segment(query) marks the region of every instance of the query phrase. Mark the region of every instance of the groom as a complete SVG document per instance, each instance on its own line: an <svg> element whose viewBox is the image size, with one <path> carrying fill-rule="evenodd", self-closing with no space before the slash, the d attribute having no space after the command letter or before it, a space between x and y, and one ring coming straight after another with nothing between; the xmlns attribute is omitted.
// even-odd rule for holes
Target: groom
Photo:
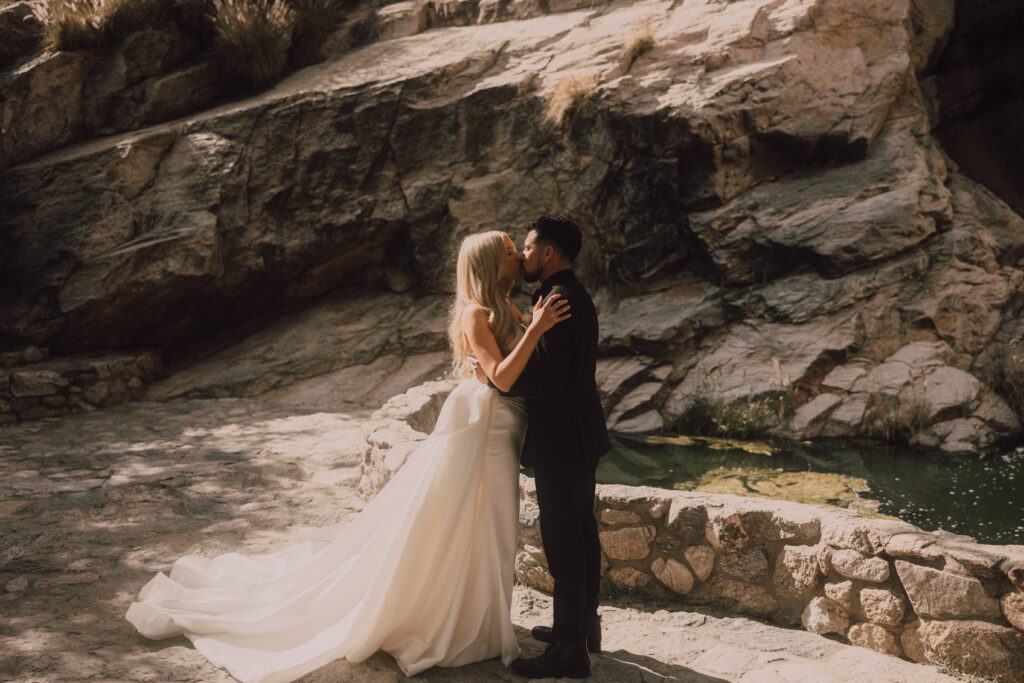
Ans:
<svg viewBox="0 0 1024 683"><path fill-rule="evenodd" d="M595 380L598 333L597 315L592 299L573 273L572 265L581 248L581 230L571 219L561 216L542 216L532 222L524 244L522 266L525 281L541 283L535 298L559 294L570 303L571 316L545 333L511 393L527 397L527 428L521 459L522 465L534 468L542 541L554 583L554 627L537 626L531 631L535 638L551 644L539 657L517 659L511 666L516 672L531 678L562 677L584 678L590 674L589 652L600 652L600 625L597 609L601 562L597 523L594 515L596 466L600 457L609 449L608 434Z"/></svg>

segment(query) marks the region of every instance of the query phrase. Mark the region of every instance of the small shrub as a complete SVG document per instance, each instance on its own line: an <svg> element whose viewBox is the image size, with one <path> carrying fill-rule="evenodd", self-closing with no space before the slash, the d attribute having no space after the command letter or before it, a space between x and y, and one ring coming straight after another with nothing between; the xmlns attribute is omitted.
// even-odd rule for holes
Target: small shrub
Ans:
<svg viewBox="0 0 1024 683"><path fill-rule="evenodd" d="M685 434L701 436L715 436L739 439L751 439L769 436L774 426L791 414L793 403L791 394L787 391L777 391L770 395L757 398L750 396L745 398L729 399L722 397L717 383L707 374L698 384L692 401L673 428Z"/></svg>
<svg viewBox="0 0 1024 683"><path fill-rule="evenodd" d="M626 59L627 63L626 70L628 72L639 58L651 51L654 47L655 43L650 23L646 23L638 29L634 29L626 51Z"/></svg>
<svg viewBox="0 0 1024 683"><path fill-rule="evenodd" d="M902 400L897 397L874 391L870 397L869 406L863 421L863 428L866 435L888 443L908 443L914 435L930 427L933 410L931 403L924 396L928 384L927 379L922 372L920 380L915 380L912 374L908 373L908 380L911 390L910 396Z"/></svg>
<svg viewBox="0 0 1024 683"><path fill-rule="evenodd" d="M278 80L283 72L288 57L294 13L282 0L215 0L216 16L214 22L217 35L217 49L225 78L243 90L257 91L268 87Z"/></svg>
<svg viewBox="0 0 1024 683"><path fill-rule="evenodd" d="M163 27L171 24L174 5L173 0L107 0L103 8L103 13L100 23L100 28L104 45L110 46L120 43L131 34L144 30Z"/></svg>
<svg viewBox="0 0 1024 683"><path fill-rule="evenodd" d="M592 73L569 75L560 80L548 94L545 99L547 110L547 118L554 123L564 127L569 125L576 114L592 99L595 94L598 83L597 77Z"/></svg>

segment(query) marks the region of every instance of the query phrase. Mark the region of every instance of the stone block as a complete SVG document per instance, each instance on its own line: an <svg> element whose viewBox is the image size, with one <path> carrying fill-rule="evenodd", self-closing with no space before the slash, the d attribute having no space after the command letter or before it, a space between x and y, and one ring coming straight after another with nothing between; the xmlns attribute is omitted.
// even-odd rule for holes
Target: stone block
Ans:
<svg viewBox="0 0 1024 683"><path fill-rule="evenodd" d="M845 636L849 625L849 619L846 611L839 605L824 597L815 597L806 607L801 616L801 622L805 630L821 635L832 633Z"/></svg>
<svg viewBox="0 0 1024 683"><path fill-rule="evenodd" d="M905 625L900 635L900 643L906 657L912 661L919 663L926 663L928 660L925 654L924 644L920 633L921 621L915 620Z"/></svg>
<svg viewBox="0 0 1024 683"><path fill-rule="evenodd" d="M994 677L1007 681L1020 680L1020 672L1024 667L1024 634L1014 629L979 620L922 620L919 631L927 661L934 663L942 663L954 669L969 672L974 675Z"/></svg>
<svg viewBox="0 0 1024 683"><path fill-rule="evenodd" d="M789 430L799 438L814 438L820 434L825 421L833 408L842 401L842 397L829 393L823 393L815 397L810 401L800 406L796 411L788 426Z"/></svg>
<svg viewBox="0 0 1024 683"><path fill-rule="evenodd" d="M554 587L554 581L547 567L546 559L542 549L534 546L526 545L517 554L515 564L515 574L516 582L550 593Z"/></svg>
<svg viewBox="0 0 1024 683"><path fill-rule="evenodd" d="M852 581L847 580L845 581L837 581L825 583L824 590L826 597L830 599L838 604L848 611L852 609L854 593Z"/></svg>
<svg viewBox="0 0 1024 683"><path fill-rule="evenodd" d="M855 645L868 648L885 654L897 657L903 653L895 635L881 626L874 623L860 623L852 625L846 635L849 641Z"/></svg>
<svg viewBox="0 0 1024 683"><path fill-rule="evenodd" d="M1024 631L1024 593L1010 593L1003 595L1000 599L1000 604L1003 614L1007 621L1019 630Z"/></svg>
<svg viewBox="0 0 1024 683"><path fill-rule="evenodd" d="M863 611L868 620L876 624L893 627L899 624L903 618L906 606L903 598L890 589L863 588L860 592L860 603Z"/></svg>
<svg viewBox="0 0 1024 683"><path fill-rule="evenodd" d="M811 596L818 584L820 576L818 569L817 548L805 546L785 546L779 553L776 559L772 582L776 593L781 596L801 600L805 600Z"/></svg>
<svg viewBox="0 0 1024 683"><path fill-rule="evenodd" d="M785 504L779 509L773 512L766 536L766 540L776 540L794 544L807 545L814 545L820 540L821 532L821 523L815 511L799 504Z"/></svg>
<svg viewBox="0 0 1024 683"><path fill-rule="evenodd" d="M736 553L726 553L720 559L718 565L719 573L727 577L750 583L757 583L767 577L768 569L768 555L761 547L753 547Z"/></svg>
<svg viewBox="0 0 1024 683"><path fill-rule="evenodd" d="M710 547L705 545L689 546L684 553L684 557L698 579L704 581L711 573L713 569L715 560L715 551Z"/></svg>
<svg viewBox="0 0 1024 683"><path fill-rule="evenodd" d="M671 558L666 559L658 558L652 564L652 572L657 579L678 594L686 594L690 592L694 584L694 578L690 571L682 564Z"/></svg>
<svg viewBox="0 0 1024 683"><path fill-rule="evenodd" d="M600 514L600 520L602 524L616 525L623 524L636 524L642 521L641 516L629 510L603 509Z"/></svg>
<svg viewBox="0 0 1024 683"><path fill-rule="evenodd" d="M611 531L600 532L600 542L602 548L609 558L623 560L637 560L646 558L650 551L649 545L655 536L655 528L651 525L641 527L632 527Z"/></svg>
<svg viewBox="0 0 1024 683"><path fill-rule="evenodd" d="M711 577L690 593L691 598L694 602L711 604L744 613L760 616L766 616L776 611L779 607L779 601L763 587L716 576Z"/></svg>
<svg viewBox="0 0 1024 683"><path fill-rule="evenodd" d="M44 370L24 370L11 373L10 390L14 397L40 397L59 393L69 385L70 381L55 372Z"/></svg>
<svg viewBox="0 0 1024 683"><path fill-rule="evenodd" d="M649 574L628 566L615 568L608 571L609 579L618 587L630 590L638 590L650 586L652 579Z"/></svg>
<svg viewBox="0 0 1024 683"><path fill-rule="evenodd" d="M896 570L916 614L923 619L953 619L998 618L1001 614L999 602L987 595L981 582L976 579L917 565L901 560L895 560Z"/></svg>
<svg viewBox="0 0 1024 683"><path fill-rule="evenodd" d="M938 544L933 536L919 533L896 534L885 542L885 550L888 555L898 558L911 558L929 561L936 560L943 557L942 546Z"/></svg>
<svg viewBox="0 0 1024 683"><path fill-rule="evenodd" d="M716 508L708 509L708 520L706 528L706 537L712 546L725 552L737 552L747 547L750 541L750 536L745 528L739 511L729 505Z"/></svg>
<svg viewBox="0 0 1024 683"><path fill-rule="evenodd" d="M831 551L829 560L831 567L842 576L849 579L854 579L877 583L883 582L889 578L890 570L888 562L880 558L865 555L854 550L844 549Z"/></svg>
<svg viewBox="0 0 1024 683"><path fill-rule="evenodd" d="M707 523L707 513L703 503L685 499L675 498L670 503L665 524L667 528L678 535L689 544L704 540Z"/></svg>

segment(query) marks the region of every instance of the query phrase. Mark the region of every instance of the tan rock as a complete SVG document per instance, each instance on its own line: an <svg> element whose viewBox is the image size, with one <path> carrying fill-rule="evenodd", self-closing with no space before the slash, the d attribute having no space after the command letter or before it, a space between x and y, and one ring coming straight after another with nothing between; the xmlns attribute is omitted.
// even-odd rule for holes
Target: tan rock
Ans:
<svg viewBox="0 0 1024 683"><path fill-rule="evenodd" d="M925 652L924 644L921 637L920 630L922 623L920 620L914 620L904 626L903 630L900 635L900 641L903 651L907 658L914 662L923 663L928 661Z"/></svg>
<svg viewBox="0 0 1024 683"><path fill-rule="evenodd" d="M846 636L852 644L872 649L885 654L898 657L902 652L895 635L881 626L874 623L859 623L850 627Z"/></svg>
<svg viewBox="0 0 1024 683"><path fill-rule="evenodd" d="M823 597L816 597L806 606L801 616L801 622L805 630L821 635L828 633L834 633L845 636L849 623L849 619L845 610L837 604Z"/></svg>
<svg viewBox="0 0 1024 683"><path fill-rule="evenodd" d="M813 438L820 434L823 426L833 408L842 402L842 397L838 395L829 393L822 393L799 407L790 422L788 428L800 438Z"/></svg>
<svg viewBox="0 0 1024 683"><path fill-rule="evenodd" d="M844 365L837 366L828 373L822 381L821 386L823 390L832 389L844 392L849 392L856 381L867 374L867 370L860 363L852 363Z"/></svg>
<svg viewBox="0 0 1024 683"><path fill-rule="evenodd" d="M652 572L656 578L675 592L679 594L688 594L692 588L694 583L694 577L684 565L671 558L666 559L658 558L652 564Z"/></svg>
<svg viewBox="0 0 1024 683"><path fill-rule="evenodd" d="M832 568L845 578L862 580L877 583L885 581L889 577L890 571L888 562L880 558L865 555L854 550L842 549L833 551L830 555L830 563Z"/></svg>
<svg viewBox="0 0 1024 683"><path fill-rule="evenodd" d="M937 621L923 620L919 631L927 660L934 663L942 662L953 669L970 672L975 675L990 676L1010 681L1017 680L1024 665L1024 634L1016 630L987 622L974 620Z"/></svg>
<svg viewBox="0 0 1024 683"><path fill-rule="evenodd" d="M987 595L979 580L912 564L902 560L895 560L896 570L916 614L923 619L944 619L999 618L1000 610L998 601Z"/></svg>
<svg viewBox="0 0 1024 683"><path fill-rule="evenodd" d="M837 408L831 412L827 421L823 428L821 435L832 437L856 435L860 430L870 399L869 395L865 392L848 395Z"/></svg>
<svg viewBox="0 0 1024 683"><path fill-rule="evenodd" d="M650 585L652 580L649 574L628 566L610 569L608 572L609 577L613 583L621 588L636 590L644 588Z"/></svg>
<svg viewBox="0 0 1024 683"><path fill-rule="evenodd" d="M900 533L919 533L920 529L902 521L876 519L870 520L857 517L841 517L822 525L822 541L835 548L856 550L861 553L874 555L882 551L890 538Z"/></svg>
<svg viewBox="0 0 1024 683"><path fill-rule="evenodd" d="M641 516L629 510L619 510L607 508L601 511L600 520L603 524L615 525L624 524L636 524L642 521Z"/></svg>
<svg viewBox="0 0 1024 683"><path fill-rule="evenodd" d="M35 397L51 395L59 392L71 383L68 379L55 372L47 370L22 370L11 373L10 387L11 393L17 397Z"/></svg>
<svg viewBox="0 0 1024 683"><path fill-rule="evenodd" d="M547 567L546 559L541 548L527 545L517 553L515 564L515 578L518 583L536 588L549 593L553 591L554 581Z"/></svg>
<svg viewBox="0 0 1024 683"><path fill-rule="evenodd" d="M767 576L768 568L768 555L761 547L753 547L736 553L725 553L718 560L718 572L723 576L750 583L758 583Z"/></svg>
<svg viewBox="0 0 1024 683"><path fill-rule="evenodd" d="M775 592L781 596L802 600L809 598L812 594L818 583L820 577L818 569L817 548L805 546L785 546L779 553L776 559L772 582Z"/></svg>
<svg viewBox="0 0 1024 683"><path fill-rule="evenodd" d="M780 540L788 543L804 545L814 545L819 541L821 524L818 514L805 506L796 504L784 504L773 512L766 540Z"/></svg>
<svg viewBox="0 0 1024 683"><path fill-rule="evenodd" d="M679 536L687 543L695 543L705 540L708 515L704 501L699 501L688 498L674 497L671 501L665 522L667 528Z"/></svg>
<svg viewBox="0 0 1024 683"><path fill-rule="evenodd" d="M937 544L935 537L929 535L909 533L911 534L898 534L888 539L885 545L885 550L888 555L898 558L906 557L930 561L943 557L943 551L941 545Z"/></svg>
<svg viewBox="0 0 1024 683"><path fill-rule="evenodd" d="M739 511L732 507L725 506L707 509L708 519L706 530L706 537L712 546L726 552L736 552L745 548L750 540L749 534L745 528Z"/></svg>
<svg viewBox="0 0 1024 683"><path fill-rule="evenodd" d="M715 552L711 547L702 545L688 547L684 553L684 557L698 579L702 581L706 580L713 570L715 559Z"/></svg>
<svg viewBox="0 0 1024 683"><path fill-rule="evenodd" d="M863 588L859 595L861 607L865 615L871 622L885 626L896 626L902 621L906 606L904 600L891 589Z"/></svg>
<svg viewBox="0 0 1024 683"><path fill-rule="evenodd" d="M690 597L694 602L711 604L743 613L764 616L771 614L779 608L779 601L767 591L764 587L713 575L691 591Z"/></svg>
<svg viewBox="0 0 1024 683"><path fill-rule="evenodd" d="M1007 593L1000 598L1000 603L1003 614L1007 621L1019 630L1024 631L1024 593L1017 592L1015 593Z"/></svg>
<svg viewBox="0 0 1024 683"><path fill-rule="evenodd" d="M852 609L854 593L852 581L833 581L827 582L824 586L825 596L848 611Z"/></svg>
<svg viewBox="0 0 1024 683"><path fill-rule="evenodd" d="M602 549L609 558L624 560L633 560L644 559L649 555L651 542L655 536L655 528L651 526L625 528L612 531L605 531L600 533L600 541Z"/></svg>

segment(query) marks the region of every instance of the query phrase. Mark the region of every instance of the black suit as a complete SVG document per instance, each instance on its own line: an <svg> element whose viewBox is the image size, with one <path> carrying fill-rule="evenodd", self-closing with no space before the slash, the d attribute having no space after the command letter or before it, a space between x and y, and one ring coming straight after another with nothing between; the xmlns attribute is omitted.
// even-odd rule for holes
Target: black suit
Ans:
<svg viewBox="0 0 1024 683"><path fill-rule="evenodd" d="M521 459L522 465L534 467L543 544L554 581L554 630L556 639L578 641L584 638L584 620L596 614L600 577L600 546L594 513L595 471L599 459L610 448L608 434L595 380L598 333L597 314L591 298L570 269L553 274L541 284L540 295L545 297L558 293L570 303L571 318L557 324L542 336L534 353L511 393L526 397L528 422Z"/></svg>

